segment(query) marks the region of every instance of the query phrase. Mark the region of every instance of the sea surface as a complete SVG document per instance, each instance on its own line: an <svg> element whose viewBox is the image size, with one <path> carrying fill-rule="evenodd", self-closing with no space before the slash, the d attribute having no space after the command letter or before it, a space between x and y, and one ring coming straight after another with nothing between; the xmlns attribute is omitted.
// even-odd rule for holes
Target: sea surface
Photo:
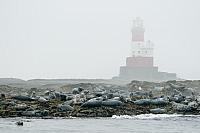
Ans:
<svg viewBox="0 0 200 133"><path fill-rule="evenodd" d="M15 118L0 118L0 133L69 133L124 133L180 133L200 133L200 116L188 115L182 116L184 115L179 115L175 114L171 115L167 115L163 114L161 115L145 114L147 115L127 116L114 116L111 118L70 118L41 119L37 119ZM24 125L22 126L17 126L15 123L18 121L23 121Z"/></svg>

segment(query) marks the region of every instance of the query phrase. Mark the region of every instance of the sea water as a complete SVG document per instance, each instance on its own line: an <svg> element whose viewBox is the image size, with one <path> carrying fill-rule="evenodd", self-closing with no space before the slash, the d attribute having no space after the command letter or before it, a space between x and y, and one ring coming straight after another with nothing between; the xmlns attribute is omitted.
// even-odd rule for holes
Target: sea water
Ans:
<svg viewBox="0 0 200 133"><path fill-rule="evenodd" d="M67 132L74 133L128 133L132 132L139 133L200 133L200 116L194 115L175 115L177 114L169 115L164 114L160 115L146 114L145 115L129 116L123 115L125 116L114 116L110 118L70 118L40 119L36 119L14 118L0 118L0 133L69 133ZM17 126L15 123L18 121L23 121L24 125L22 126Z"/></svg>

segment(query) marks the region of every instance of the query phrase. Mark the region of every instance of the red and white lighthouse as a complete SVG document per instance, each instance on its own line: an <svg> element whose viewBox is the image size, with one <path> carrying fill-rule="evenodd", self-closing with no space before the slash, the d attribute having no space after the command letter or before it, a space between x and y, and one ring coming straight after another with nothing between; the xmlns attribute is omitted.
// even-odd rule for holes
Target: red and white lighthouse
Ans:
<svg viewBox="0 0 200 133"><path fill-rule="evenodd" d="M143 21L138 17L134 20L133 21L132 34L131 51L132 54L131 57L128 57L126 63L127 66L134 67L153 67L153 45L151 41L149 41L145 42L144 34L145 30L143 26Z"/></svg>
<svg viewBox="0 0 200 133"><path fill-rule="evenodd" d="M132 32L131 51L131 56L127 57L126 60L126 66L121 66L120 69L119 79L126 80L126 81L137 80L155 81L168 80L176 79L176 75L175 73L159 72L158 71L158 67L156 67L154 66L153 57L153 43L150 41L145 41L144 32L145 34L145 29L143 25L143 20L138 17L137 18L133 20L133 26L131 32Z"/></svg>

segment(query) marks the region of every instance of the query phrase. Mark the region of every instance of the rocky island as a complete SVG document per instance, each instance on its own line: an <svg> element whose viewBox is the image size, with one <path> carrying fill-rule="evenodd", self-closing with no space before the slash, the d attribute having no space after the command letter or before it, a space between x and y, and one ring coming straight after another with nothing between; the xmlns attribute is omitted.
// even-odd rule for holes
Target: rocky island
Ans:
<svg viewBox="0 0 200 133"><path fill-rule="evenodd" d="M70 83L63 85L60 84L60 87L55 87L55 84L51 84L56 88L50 87L50 84L44 86L28 88L22 87L16 87L12 84L0 85L0 117L31 117L41 118L70 117L111 117L114 115L127 115L150 114L150 113L157 114L172 114L176 113L181 114L187 114L200 115L200 97L199 93L200 89L200 81L196 80L192 81L192 80L177 81L173 80L174 81L158 82L160 83L141 81L133 81L130 83L121 85L117 84L105 83Z"/></svg>

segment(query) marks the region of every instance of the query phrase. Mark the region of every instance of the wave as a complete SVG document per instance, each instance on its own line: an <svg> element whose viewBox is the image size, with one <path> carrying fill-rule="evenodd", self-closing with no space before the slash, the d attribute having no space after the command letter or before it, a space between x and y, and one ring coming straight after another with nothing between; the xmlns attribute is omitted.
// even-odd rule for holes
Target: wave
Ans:
<svg viewBox="0 0 200 133"><path fill-rule="evenodd" d="M142 114L140 115L131 116L127 115L118 115L120 116L114 115L113 114L112 119L128 119L143 120L152 120L150 119L155 120L170 118L185 117L200 117L200 115L190 115L174 114Z"/></svg>

